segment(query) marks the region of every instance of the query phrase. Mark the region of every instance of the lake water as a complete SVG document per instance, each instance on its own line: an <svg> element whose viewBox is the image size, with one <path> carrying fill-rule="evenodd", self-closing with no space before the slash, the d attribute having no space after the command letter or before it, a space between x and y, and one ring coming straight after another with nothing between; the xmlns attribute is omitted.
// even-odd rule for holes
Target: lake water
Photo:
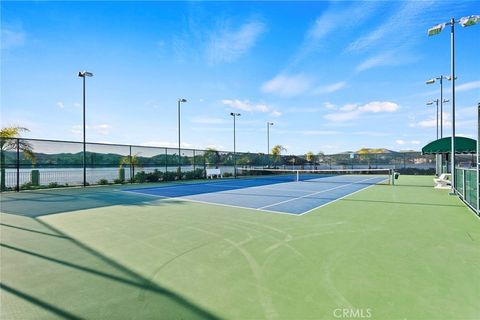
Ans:
<svg viewBox="0 0 480 320"><path fill-rule="evenodd" d="M40 177L40 185L47 185L51 183L56 183L62 185L83 185L83 168L39 168ZM119 178L119 169L115 167L113 168L87 168L87 182L90 184L98 184L99 180L105 179L111 182ZM15 187L17 183L17 173L16 169L6 169L5 177L6 187ZM23 168L19 170L19 184L22 185L31 181L31 174L32 168ZM369 165L355 165L354 168L336 165L331 167L322 165L315 168L320 169L368 169ZM155 171L155 169L164 173L166 169L163 165L162 167L152 167L136 168L135 172L143 171L147 173ZM428 169L435 168L435 164L408 164L408 168ZM221 166L222 172L227 172L233 174L234 170L233 166ZM392 169L403 168L403 166L383 165L377 168ZM195 170L193 166L182 166L182 172L186 172ZM128 167L125 170L125 180L130 180L130 171ZM281 168L290 169L302 169L302 166L284 166ZM176 172L178 167L171 166L166 168L170 172ZM314 166L304 166L303 169L314 169ZM195 168L204 169L200 165ZM374 165L372 168L376 168Z"/></svg>

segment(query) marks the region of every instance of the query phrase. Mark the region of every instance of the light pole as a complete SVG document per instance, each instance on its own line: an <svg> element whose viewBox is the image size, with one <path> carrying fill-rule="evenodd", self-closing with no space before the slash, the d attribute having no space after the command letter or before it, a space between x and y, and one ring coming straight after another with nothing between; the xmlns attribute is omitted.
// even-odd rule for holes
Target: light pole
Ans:
<svg viewBox="0 0 480 320"><path fill-rule="evenodd" d="M440 139L439 138L439 99L435 99L426 103L426 105L433 105L435 102L436 106L436 140ZM439 156L437 153L436 158L436 174L438 177L441 172L441 166L442 162L441 155ZM443 104L443 102L447 102L450 100L446 99L440 102Z"/></svg>
<svg viewBox="0 0 480 320"><path fill-rule="evenodd" d="M80 71L77 76L83 78L83 184L84 188L87 184L86 173L86 97L86 80L85 82L86 77L93 77L93 73L86 71Z"/></svg>
<svg viewBox="0 0 480 320"><path fill-rule="evenodd" d="M452 126L451 149L451 186L452 194L455 194L455 137L455 79L456 81L455 72L455 40L454 36L455 28L455 23L458 22L462 27L466 27L474 25L480 23L480 16L475 16L461 17L457 22L454 17L448 22L441 23L431 28L427 31L428 36L438 35L447 25L451 25L451 72L452 102Z"/></svg>
<svg viewBox="0 0 480 320"><path fill-rule="evenodd" d="M444 103L446 103L450 101L447 99L442 100L438 99L434 99L436 100L429 101L425 104L428 105L433 105L435 102L436 106L436 139L442 138L441 134L440 132L440 136L439 138L439 102L441 106ZM440 118L441 119L442 119L442 116L440 114ZM440 123L441 121L443 120L440 120ZM440 125L441 128L441 123ZM441 132L441 129L440 131Z"/></svg>
<svg viewBox="0 0 480 320"><path fill-rule="evenodd" d="M268 163L268 167L270 167L270 149L269 144L270 146L269 142L270 138L269 131L270 126L272 126L275 124L272 122L267 122L267 153Z"/></svg>
<svg viewBox="0 0 480 320"><path fill-rule="evenodd" d="M180 180L181 170L181 130L180 111L180 107L181 103L183 103L187 102L187 100L183 98L179 98L181 99L178 99L178 162L179 160L178 167L178 172L179 178Z"/></svg>
<svg viewBox="0 0 480 320"><path fill-rule="evenodd" d="M242 114L238 113L231 112L230 114L233 118L233 131L234 153L233 159L234 161L234 177L235 179L237 175L235 174L237 173L236 168L236 117L241 115Z"/></svg>
<svg viewBox="0 0 480 320"><path fill-rule="evenodd" d="M443 138L443 102L447 102L449 100L444 100L443 97L443 80L451 80L451 76L444 76L442 75L438 77L435 77L426 81L426 84L434 84L438 79L440 83L440 138Z"/></svg>

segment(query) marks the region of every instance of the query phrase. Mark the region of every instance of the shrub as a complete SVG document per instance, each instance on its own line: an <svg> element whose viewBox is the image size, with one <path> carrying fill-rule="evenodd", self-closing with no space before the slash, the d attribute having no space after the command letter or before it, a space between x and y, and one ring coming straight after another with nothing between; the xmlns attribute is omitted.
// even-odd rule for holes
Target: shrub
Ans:
<svg viewBox="0 0 480 320"><path fill-rule="evenodd" d="M148 173L146 176L146 180L149 182L158 182L163 177L163 173L155 169L154 172Z"/></svg>
<svg viewBox="0 0 480 320"><path fill-rule="evenodd" d="M204 169L195 169L194 174L194 178L197 179L201 179L205 178L205 173Z"/></svg>
<svg viewBox="0 0 480 320"><path fill-rule="evenodd" d="M136 173L135 176L134 181L140 183L144 183L146 180L146 173L143 171Z"/></svg>
<svg viewBox="0 0 480 320"><path fill-rule="evenodd" d="M107 185L109 183L107 179L100 179L98 182L99 185Z"/></svg>
<svg viewBox="0 0 480 320"><path fill-rule="evenodd" d="M31 182L28 182L20 186L20 190L25 190L32 189L33 185Z"/></svg>
<svg viewBox="0 0 480 320"><path fill-rule="evenodd" d="M56 182L52 182L48 184L48 188L57 188L61 186Z"/></svg>
<svg viewBox="0 0 480 320"><path fill-rule="evenodd" d="M163 174L163 181L173 181L177 179L177 174L176 172L172 172L168 171Z"/></svg>
<svg viewBox="0 0 480 320"><path fill-rule="evenodd" d="M234 175L232 173L226 172L224 174L223 172L223 177L231 177Z"/></svg>
<svg viewBox="0 0 480 320"><path fill-rule="evenodd" d="M195 178L195 171L187 171L189 172L185 172L185 179L190 180L196 179Z"/></svg>
<svg viewBox="0 0 480 320"><path fill-rule="evenodd" d="M114 184L122 184L126 181L120 179L114 179Z"/></svg>

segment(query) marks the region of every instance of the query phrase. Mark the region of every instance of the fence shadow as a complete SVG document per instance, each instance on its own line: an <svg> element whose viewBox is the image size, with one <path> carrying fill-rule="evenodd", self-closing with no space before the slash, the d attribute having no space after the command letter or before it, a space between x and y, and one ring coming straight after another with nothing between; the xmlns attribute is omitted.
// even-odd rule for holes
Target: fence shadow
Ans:
<svg viewBox="0 0 480 320"><path fill-rule="evenodd" d="M19 298L17 306L10 306L11 309L21 308L23 304L22 300L27 301L48 312L67 319L80 319L102 314L110 318L145 318L219 319L219 317L182 296L150 280L77 240L39 219L27 217L14 218L15 223L2 223L4 234L1 245L2 255L2 266L5 270L2 275L2 289ZM8 318L7 308L3 308L2 317ZM46 287L50 288L48 295L44 296ZM71 305L72 300L79 301L77 305ZM69 294L65 295L67 289Z"/></svg>
<svg viewBox="0 0 480 320"><path fill-rule="evenodd" d="M152 205L155 200L155 205L161 205L163 203L146 195L116 191L111 188L91 187L93 188L83 188L57 189L37 191L26 191L18 193L6 193L2 195L1 211L7 213L21 215L31 217L36 217L53 214L81 210L119 205L126 206L135 206Z"/></svg>

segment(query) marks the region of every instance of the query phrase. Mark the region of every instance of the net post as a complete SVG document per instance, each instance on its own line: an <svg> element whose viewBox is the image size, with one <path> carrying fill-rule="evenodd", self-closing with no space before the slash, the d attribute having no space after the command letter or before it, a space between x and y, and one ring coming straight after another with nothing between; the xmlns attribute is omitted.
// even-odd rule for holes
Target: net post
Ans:
<svg viewBox="0 0 480 320"><path fill-rule="evenodd" d="M296 173L296 180L297 182L300 181L299 172L299 170L297 170Z"/></svg>
<svg viewBox="0 0 480 320"><path fill-rule="evenodd" d="M391 173L391 185L394 185L395 183L395 174L394 169L390 169Z"/></svg>
<svg viewBox="0 0 480 320"><path fill-rule="evenodd" d="M20 191L20 139L17 138L16 141L16 186L15 191L18 192Z"/></svg>

